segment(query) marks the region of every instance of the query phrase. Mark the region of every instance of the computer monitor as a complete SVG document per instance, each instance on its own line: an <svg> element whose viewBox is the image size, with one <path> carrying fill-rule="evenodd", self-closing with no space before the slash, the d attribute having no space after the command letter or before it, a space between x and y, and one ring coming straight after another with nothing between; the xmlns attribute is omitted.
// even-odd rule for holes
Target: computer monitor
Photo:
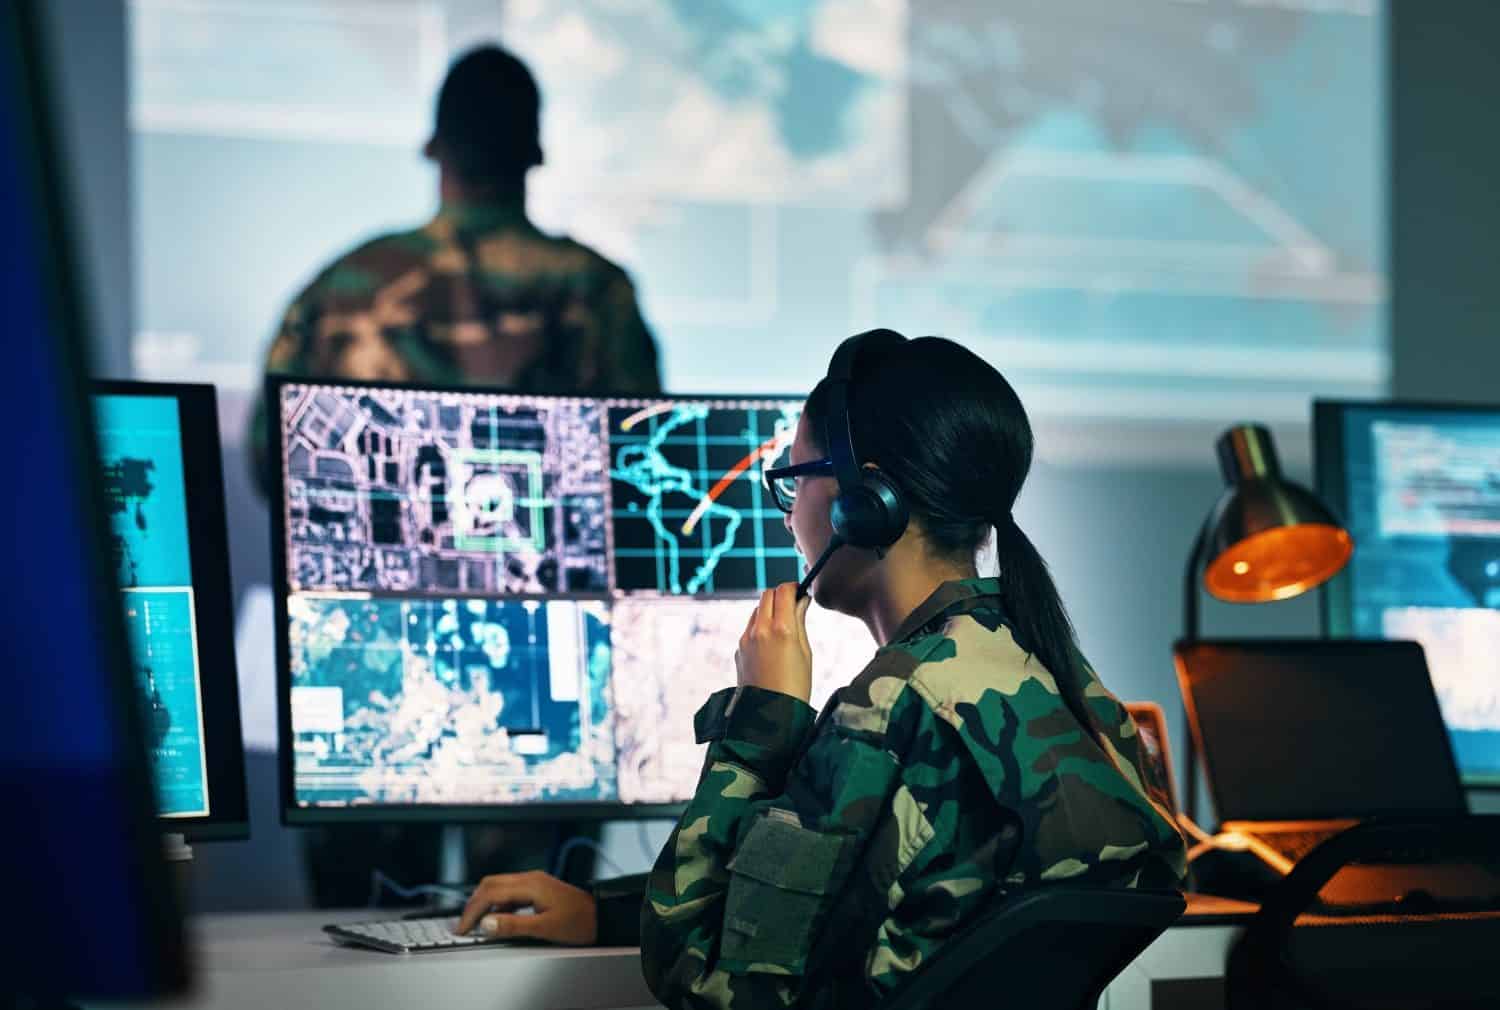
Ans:
<svg viewBox="0 0 1500 1010"><path fill-rule="evenodd" d="M804 568L782 519L760 481L761 468L786 450L795 432L801 401L774 397L585 398L283 379L268 383L276 487L274 517L283 810L289 824L348 820L672 816L692 794L703 760L692 729L692 715L712 692L735 683L733 652L761 590L799 577ZM814 705L855 675L875 651L860 622L814 608L808 622L815 663Z"/></svg>
<svg viewBox="0 0 1500 1010"><path fill-rule="evenodd" d="M103 511L86 385L87 326L68 239L62 172L52 133L55 117L45 98L42 58L50 50L38 29L36 3L0 4L0 305L4 305L5 367L0 370L0 425L8 435L7 488L0 496L0 556L8 582L0 618L5 667L5 696L0 708L0 793L6 805L0 847L5 903L0 919L0 1005L63 1005L65 1001L139 999L181 990L187 975L179 910L166 874L153 808L140 713L131 688L120 597L108 576Z"/></svg>
<svg viewBox="0 0 1500 1010"><path fill-rule="evenodd" d="M1500 406L1464 407L1392 402L1317 402L1314 414L1318 490L1343 518L1357 545L1346 572L1329 582L1323 593L1324 630L1330 635L1408 639L1422 643L1464 784L1471 787L1500 787L1500 601Z"/></svg>
<svg viewBox="0 0 1500 1010"><path fill-rule="evenodd" d="M94 383L93 397L115 579L123 594L135 682L145 710L162 828L196 841L247 838L249 833L222 472L215 392L211 386L114 381Z"/></svg>

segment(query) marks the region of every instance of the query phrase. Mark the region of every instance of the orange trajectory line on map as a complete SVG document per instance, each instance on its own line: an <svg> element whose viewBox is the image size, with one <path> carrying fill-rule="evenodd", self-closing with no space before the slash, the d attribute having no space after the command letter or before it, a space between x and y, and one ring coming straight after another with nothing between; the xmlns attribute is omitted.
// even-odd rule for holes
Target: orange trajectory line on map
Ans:
<svg viewBox="0 0 1500 1010"><path fill-rule="evenodd" d="M699 502L682 527L682 533L686 535L690 534L710 505L724 490L759 458L775 449L786 436L778 435L767 440L728 470Z"/></svg>
<svg viewBox="0 0 1500 1010"><path fill-rule="evenodd" d="M668 401L645 408L625 418L621 423L621 431L629 431L636 424L658 414L664 413L675 409L676 404Z"/></svg>

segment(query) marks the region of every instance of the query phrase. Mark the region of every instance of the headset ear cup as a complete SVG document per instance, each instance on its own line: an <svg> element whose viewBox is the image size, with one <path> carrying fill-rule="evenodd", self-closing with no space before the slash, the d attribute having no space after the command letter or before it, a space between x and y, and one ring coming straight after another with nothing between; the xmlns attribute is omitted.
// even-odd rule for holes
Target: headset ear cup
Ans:
<svg viewBox="0 0 1500 1010"><path fill-rule="evenodd" d="M849 545L867 549L883 549L895 543L904 532L909 520L908 510L899 490L889 478L877 469L864 468L859 486L837 497L832 506L831 521L834 531Z"/></svg>
<svg viewBox="0 0 1500 1010"><path fill-rule="evenodd" d="M849 493L842 493L836 497L831 504L830 519L833 532L848 545L858 547L864 546L859 535L865 526L862 521L863 497L856 491Z"/></svg>
<svg viewBox="0 0 1500 1010"><path fill-rule="evenodd" d="M880 503L881 527L878 534L879 542L877 546L882 548L891 546L904 534L909 522L909 512L900 489L883 471L873 468L864 468L862 477L864 485Z"/></svg>

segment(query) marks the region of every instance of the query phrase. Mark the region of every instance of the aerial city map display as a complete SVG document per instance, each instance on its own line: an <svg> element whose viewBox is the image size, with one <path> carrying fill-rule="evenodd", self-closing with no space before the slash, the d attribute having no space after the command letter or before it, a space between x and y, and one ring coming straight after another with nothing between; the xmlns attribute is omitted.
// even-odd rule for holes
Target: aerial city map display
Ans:
<svg viewBox="0 0 1500 1010"><path fill-rule="evenodd" d="M209 803L188 532L185 480L177 402L171 397L94 396L112 558L124 601L132 663L145 717L161 817L208 815Z"/></svg>
<svg viewBox="0 0 1500 1010"><path fill-rule="evenodd" d="M297 401L295 413L284 415L293 437L287 446L289 575L296 587L394 591L511 593L602 592L607 588L605 516L605 460L597 435L600 409L597 402L424 394L400 391L322 389Z"/></svg>
<svg viewBox="0 0 1500 1010"><path fill-rule="evenodd" d="M695 786L704 750L693 739L692 715L711 693L735 682L734 648L761 590L800 577L802 567L787 529L760 483L760 471L791 443L801 405L793 401L677 399L605 400L290 383L280 393L286 610L296 800L303 807L394 805L490 806L531 802L652 804L683 802ZM859 671L873 647L858 622L814 609L809 629L815 652L815 706Z"/></svg>

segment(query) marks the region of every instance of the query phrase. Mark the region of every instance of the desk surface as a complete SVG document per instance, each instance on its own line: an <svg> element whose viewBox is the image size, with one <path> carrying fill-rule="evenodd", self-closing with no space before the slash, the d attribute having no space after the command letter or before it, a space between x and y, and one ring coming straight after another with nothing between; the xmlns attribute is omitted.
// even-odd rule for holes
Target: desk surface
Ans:
<svg viewBox="0 0 1500 1010"><path fill-rule="evenodd" d="M569 1008L607 1010L657 1006L642 977L637 948L496 947L397 956L339 945L321 931L324 924L369 920L369 909L342 912L322 911L211 916L194 920L190 929L199 970L196 991L181 1009L204 1007L216 1010L275 1010L304 1007L374 1010L385 1007L416 1007L428 1010L482 1010Z"/></svg>
<svg viewBox="0 0 1500 1010"><path fill-rule="evenodd" d="M1187 893L1187 906L1183 918L1178 922L1177 927L1220 925L1245 925L1260 910L1257 904L1234 899L1203 894Z"/></svg>
<svg viewBox="0 0 1500 1010"><path fill-rule="evenodd" d="M379 1010L384 1007L419 1007L425 1010L501 1010L505 1008L621 1010L656 1006L641 974L637 948L491 947L415 955L394 955L338 945L322 932L323 924L368 920L369 909L209 916L194 920L190 929L198 964L198 987L191 999L174 1007L222 1010L274 1010L303 1007ZM1187 977L1221 973L1229 936L1257 910L1254 904L1190 894L1187 915L1143 955L1138 980L1156 977L1170 965ZM1144 1006L1120 990L1108 1006ZM1137 988L1123 975L1121 990Z"/></svg>

